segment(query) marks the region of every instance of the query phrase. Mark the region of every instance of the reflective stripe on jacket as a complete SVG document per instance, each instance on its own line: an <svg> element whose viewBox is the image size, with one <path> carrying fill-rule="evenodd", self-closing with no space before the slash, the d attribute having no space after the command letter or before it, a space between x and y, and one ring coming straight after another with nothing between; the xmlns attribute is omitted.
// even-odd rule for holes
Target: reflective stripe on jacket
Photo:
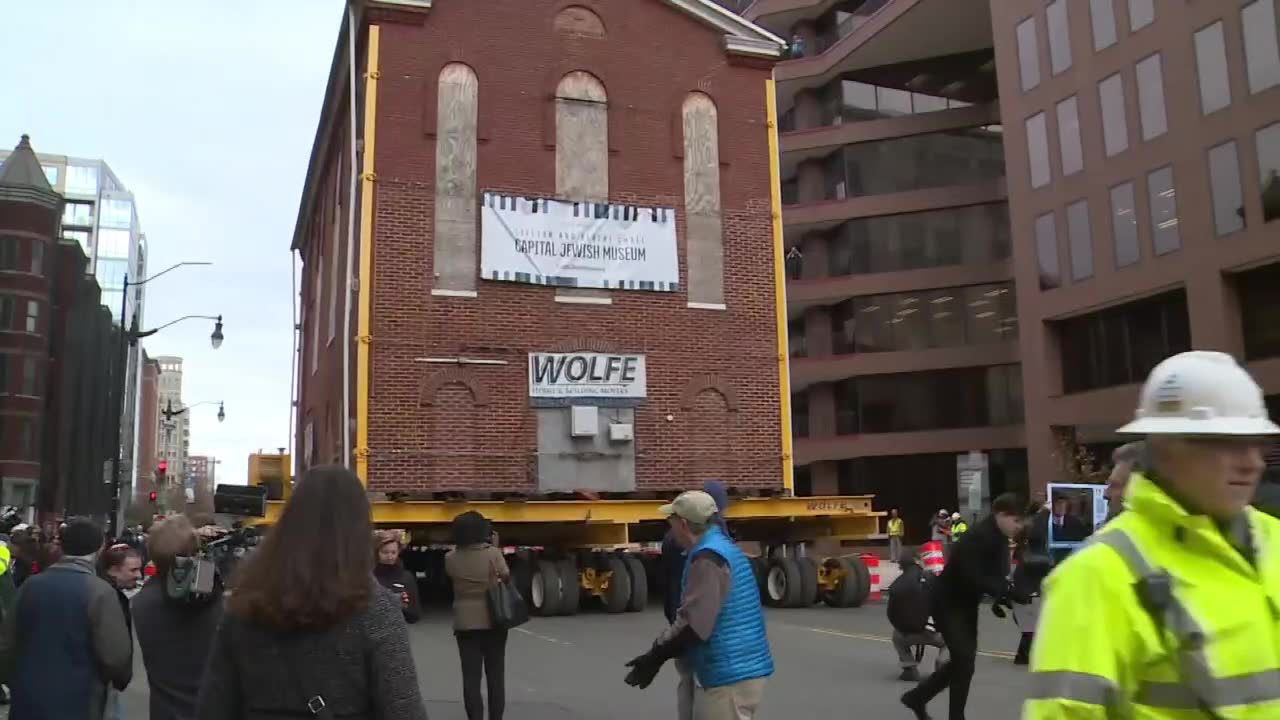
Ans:
<svg viewBox="0 0 1280 720"><path fill-rule="evenodd" d="M1208 516L1192 516L1152 481L1135 473L1127 494L1127 509L1053 571L1045 583L1045 602L1033 647L1031 693L1023 708L1023 720L1182 720L1259 720L1280 718L1280 522L1249 507L1228 537Z"/></svg>
<svg viewBox="0 0 1280 720"><path fill-rule="evenodd" d="M688 568L694 557L702 552L714 552L728 563L731 581L711 636L708 640L695 646L689 656L701 687L710 688L728 686L742 681L770 676L775 669L767 638L758 585L749 558L717 527L713 525L687 554L684 577L687 581Z"/></svg>
<svg viewBox="0 0 1280 720"><path fill-rule="evenodd" d="M967 532L968 528L967 524L961 521L952 526L952 534L953 538L963 534Z"/></svg>

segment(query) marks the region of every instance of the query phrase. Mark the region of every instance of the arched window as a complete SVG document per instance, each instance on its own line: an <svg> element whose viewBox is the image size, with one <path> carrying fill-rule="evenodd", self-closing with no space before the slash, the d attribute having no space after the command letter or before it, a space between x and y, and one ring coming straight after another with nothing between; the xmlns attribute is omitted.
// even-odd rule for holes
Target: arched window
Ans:
<svg viewBox="0 0 1280 720"><path fill-rule="evenodd" d="M436 175L433 242L434 294L474 296L476 285L477 141L478 103L478 82L474 71L464 63L450 63L442 69L438 79L436 153Z"/></svg>
<svg viewBox="0 0 1280 720"><path fill-rule="evenodd" d="M718 122L716 106L709 96L695 91L689 94L683 102L682 111L684 143L684 178L686 229L686 260L688 280L688 301L690 306L719 309L724 307L723 278L724 257L720 191L720 173L718 147Z"/></svg>
<svg viewBox="0 0 1280 720"><path fill-rule="evenodd" d="M607 93L604 86L594 75L581 71L574 71L564 76L558 84L556 94L556 196L569 200L607 202L609 198ZM606 304L610 302L606 290L577 290L561 288L556 295L558 301Z"/></svg>
<svg viewBox="0 0 1280 720"><path fill-rule="evenodd" d="M560 11L556 16L553 24L556 31L565 35L597 39L605 39L606 35L605 28L599 16L589 9L581 6L569 6Z"/></svg>

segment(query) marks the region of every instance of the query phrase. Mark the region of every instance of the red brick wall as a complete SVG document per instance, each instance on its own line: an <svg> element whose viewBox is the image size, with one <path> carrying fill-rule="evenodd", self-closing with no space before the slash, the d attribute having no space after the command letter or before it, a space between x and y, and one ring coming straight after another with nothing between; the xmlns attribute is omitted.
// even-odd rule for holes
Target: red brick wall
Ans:
<svg viewBox="0 0 1280 720"><path fill-rule="evenodd" d="M370 430L370 488L377 490L532 490L536 463L536 417L527 404L526 354L589 345L648 355L648 401L636 413L637 488L676 490L715 476L740 487L778 487L782 480L765 96L768 68L735 62L723 50L723 34L660 2L629 0L438 2L421 25L382 23L377 127ZM477 299L431 296L436 87L439 72L448 62L466 62L479 79L478 190L549 196L555 194L554 90L560 77L573 70L589 71L602 81L609 95L610 201L677 207L682 281L685 285L681 103L689 91L705 91L718 105L727 311L689 310L687 293L612 292L612 306L556 304L554 288L480 281ZM573 3L592 8L609 32L606 40L558 35L552 25L557 10ZM508 361L506 365L452 367L418 362L418 358L460 356ZM328 383L336 403L339 383Z"/></svg>

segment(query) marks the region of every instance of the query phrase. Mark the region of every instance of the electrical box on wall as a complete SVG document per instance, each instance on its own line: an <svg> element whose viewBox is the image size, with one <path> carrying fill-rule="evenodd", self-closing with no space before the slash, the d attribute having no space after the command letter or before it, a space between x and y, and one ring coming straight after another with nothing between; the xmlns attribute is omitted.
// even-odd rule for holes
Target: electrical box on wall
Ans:
<svg viewBox="0 0 1280 720"><path fill-rule="evenodd" d="M629 423L615 423L609 425L609 437L612 442L631 442L634 438L634 426Z"/></svg>
<svg viewBox="0 0 1280 720"><path fill-rule="evenodd" d="M576 438L595 437L599 432L599 421L598 408L591 406L571 406L571 436Z"/></svg>

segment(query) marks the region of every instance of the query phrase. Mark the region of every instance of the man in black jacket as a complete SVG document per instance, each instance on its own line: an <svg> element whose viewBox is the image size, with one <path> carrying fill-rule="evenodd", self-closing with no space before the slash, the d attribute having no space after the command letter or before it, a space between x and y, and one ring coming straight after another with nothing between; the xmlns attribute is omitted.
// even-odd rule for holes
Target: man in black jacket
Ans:
<svg viewBox="0 0 1280 720"><path fill-rule="evenodd" d="M962 536L954 545L949 559L934 588L932 598L933 616L950 652L949 662L901 697L901 701L920 720L928 720L927 703L945 689L950 688L950 705L949 720L963 720L977 652L978 610L984 595L994 599L993 612L999 617L1004 617L1002 606L1009 606L1011 601L1025 603L1030 599L1013 589L1008 582L1009 539L1018 536L1023 526L1025 505L1013 494L1003 494L992 502L992 514Z"/></svg>

